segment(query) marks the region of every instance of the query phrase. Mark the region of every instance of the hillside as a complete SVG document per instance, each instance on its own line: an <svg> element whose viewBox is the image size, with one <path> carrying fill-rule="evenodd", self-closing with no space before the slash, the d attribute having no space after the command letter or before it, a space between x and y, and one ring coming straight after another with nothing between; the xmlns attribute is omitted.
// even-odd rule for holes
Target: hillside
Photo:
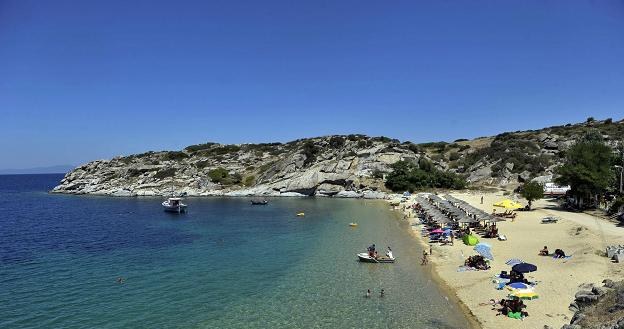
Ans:
<svg viewBox="0 0 624 329"><path fill-rule="evenodd" d="M71 171L52 192L59 193L123 196L142 196L165 195L175 192L195 196L222 195L269 195L273 196L304 195L356 197L380 197L385 190L383 176L391 170L391 165L399 160L418 162L421 158L430 160L437 168L463 175L472 186L512 186L526 180L537 178L543 181L549 181L555 167L559 165L567 149L581 136L593 128L599 130L609 145L613 147L624 138L624 119L614 123L610 119L527 131L512 132L477 139L415 144L385 137L370 137L363 135L331 136L303 139L285 143L225 145L216 143L192 145L180 151L151 152L90 162Z"/></svg>

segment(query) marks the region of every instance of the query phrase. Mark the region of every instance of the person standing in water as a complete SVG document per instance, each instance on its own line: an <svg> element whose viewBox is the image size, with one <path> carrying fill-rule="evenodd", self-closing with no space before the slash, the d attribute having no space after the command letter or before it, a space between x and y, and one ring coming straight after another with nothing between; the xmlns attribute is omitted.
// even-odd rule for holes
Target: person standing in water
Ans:
<svg viewBox="0 0 624 329"><path fill-rule="evenodd" d="M371 293L370 288L369 290L368 288L365 296L366 298L370 298L371 297Z"/></svg>
<svg viewBox="0 0 624 329"><path fill-rule="evenodd" d="M385 292L384 289L381 289L380 293L380 297L383 298L385 296Z"/></svg>

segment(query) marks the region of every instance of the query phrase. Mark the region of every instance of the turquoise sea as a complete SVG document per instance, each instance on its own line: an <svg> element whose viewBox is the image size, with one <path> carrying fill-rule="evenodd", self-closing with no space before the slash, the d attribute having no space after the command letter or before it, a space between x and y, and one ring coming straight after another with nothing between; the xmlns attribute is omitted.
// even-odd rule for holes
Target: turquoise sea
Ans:
<svg viewBox="0 0 624 329"><path fill-rule="evenodd" d="M422 251L409 233L407 223L398 220L381 201L301 198L275 198L266 206L251 206L247 198L188 198L189 212L182 215L163 213L159 198L116 198L89 196L51 195L46 192L61 180L61 175L0 176L0 328L468 328L460 311L431 280L419 263ZM383 251L389 244L398 260L396 264L364 264L356 261L356 253L365 251L372 242ZM367 288L373 291L373 298L363 298ZM378 297L381 288L386 290L386 297ZM348 227L349 222L358 222L358 228ZM126 278L123 284L115 282L118 277ZM306 217L295 217L302 210Z"/></svg>

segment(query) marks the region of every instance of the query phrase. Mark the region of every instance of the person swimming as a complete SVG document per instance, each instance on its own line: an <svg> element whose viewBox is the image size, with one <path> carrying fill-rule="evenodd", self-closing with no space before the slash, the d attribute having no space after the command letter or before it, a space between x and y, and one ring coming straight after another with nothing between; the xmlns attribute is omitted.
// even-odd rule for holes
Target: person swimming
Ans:
<svg viewBox="0 0 624 329"><path fill-rule="evenodd" d="M116 280L117 283L119 284L123 284L125 280L124 279L123 277L118 277Z"/></svg>

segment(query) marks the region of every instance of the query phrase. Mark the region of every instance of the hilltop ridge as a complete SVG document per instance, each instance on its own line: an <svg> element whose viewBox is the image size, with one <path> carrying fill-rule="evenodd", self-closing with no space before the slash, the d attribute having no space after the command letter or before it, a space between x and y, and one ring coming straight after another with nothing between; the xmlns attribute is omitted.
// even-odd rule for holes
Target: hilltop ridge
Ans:
<svg viewBox="0 0 624 329"><path fill-rule="evenodd" d="M189 146L179 151L155 151L103 160L92 161L70 171L52 192L59 193L122 196L145 196L168 195L172 192L192 196L228 195L233 196L255 195L278 196L304 195L378 198L388 191L384 185L384 175L392 171L391 165L399 161L410 161L416 163L421 159L427 159L439 169L462 175L473 186L512 186L531 179L550 182L555 168L560 164L566 150L582 135L593 129L600 131L608 145L614 147L624 139L624 120L614 121L610 119L599 121L589 118L587 122L549 127L537 130L509 132L490 137L484 137L471 140L462 139L451 142L414 143L385 137L371 137L359 134L327 136L301 139L285 143L240 144L230 145L209 142Z"/></svg>

